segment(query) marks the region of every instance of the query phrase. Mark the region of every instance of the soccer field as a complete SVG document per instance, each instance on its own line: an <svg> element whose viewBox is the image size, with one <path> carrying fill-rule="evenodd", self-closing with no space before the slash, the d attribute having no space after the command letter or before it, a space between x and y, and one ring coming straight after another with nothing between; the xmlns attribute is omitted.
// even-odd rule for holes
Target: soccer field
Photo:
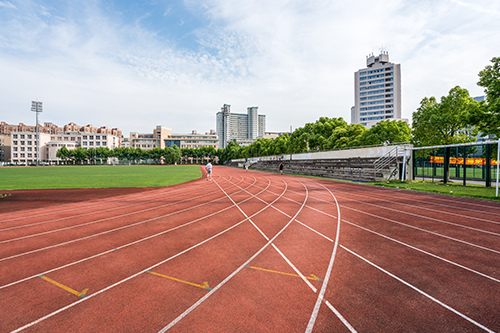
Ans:
<svg viewBox="0 0 500 333"><path fill-rule="evenodd" d="M195 165L184 166L149 166L145 165L131 166L69 166L47 167L6 167L0 168L0 190L29 189L50 189L73 188L107 188L130 187L157 187L177 184L200 178L202 174L199 166Z"/></svg>

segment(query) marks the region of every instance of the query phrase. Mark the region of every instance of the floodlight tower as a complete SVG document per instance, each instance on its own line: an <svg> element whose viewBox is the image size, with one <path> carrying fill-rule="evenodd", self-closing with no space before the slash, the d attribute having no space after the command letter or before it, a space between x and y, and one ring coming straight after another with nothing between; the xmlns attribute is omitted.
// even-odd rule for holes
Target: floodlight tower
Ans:
<svg viewBox="0 0 500 333"><path fill-rule="evenodd" d="M36 153L35 151L36 159L36 166L40 165L39 164L39 138L38 119L38 115L41 111L42 113L42 102L40 101L32 101L31 111L36 113Z"/></svg>

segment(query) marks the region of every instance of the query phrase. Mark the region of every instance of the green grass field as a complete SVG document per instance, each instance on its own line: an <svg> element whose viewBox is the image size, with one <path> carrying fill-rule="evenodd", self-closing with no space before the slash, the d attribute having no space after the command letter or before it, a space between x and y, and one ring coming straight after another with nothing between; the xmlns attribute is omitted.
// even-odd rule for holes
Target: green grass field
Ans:
<svg viewBox="0 0 500 333"><path fill-rule="evenodd" d="M471 185L463 186L461 182L444 184L443 182L432 182L428 180L424 182L417 180L410 182L411 181L403 182L398 181L384 182L380 182L370 183L373 185L401 189L448 195L481 199L500 201L500 197L496 197L496 181L492 181L492 187L488 188L478 185Z"/></svg>
<svg viewBox="0 0 500 333"><path fill-rule="evenodd" d="M0 167L0 190L31 189L50 189L73 188L109 188L132 187L156 187L173 185L200 178L202 174L199 166L195 165L163 166L150 166L146 165L128 166L69 166L47 167Z"/></svg>

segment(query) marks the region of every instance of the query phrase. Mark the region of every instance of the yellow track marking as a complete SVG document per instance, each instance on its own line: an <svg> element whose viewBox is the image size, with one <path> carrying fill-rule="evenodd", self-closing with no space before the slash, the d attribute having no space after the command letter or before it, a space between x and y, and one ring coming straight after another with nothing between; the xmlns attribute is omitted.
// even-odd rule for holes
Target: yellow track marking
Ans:
<svg viewBox="0 0 500 333"><path fill-rule="evenodd" d="M297 277L301 277L299 275L293 274L277 271L267 269L251 266L246 265L245 267L263 271L268 272L274 273L291 276ZM306 279L319 281L323 281L323 280L318 278L318 277L313 274L310 274L310 276L304 276Z"/></svg>
<svg viewBox="0 0 500 333"><path fill-rule="evenodd" d="M203 284L201 285L179 279L154 272L150 271L146 271L146 272L151 274L169 279L186 284L201 288L204 289L211 290L213 289L209 287L208 282L203 282Z"/></svg>
<svg viewBox="0 0 500 333"><path fill-rule="evenodd" d="M88 290L88 288L83 290L82 292L79 292L72 289L49 278L45 276L41 275L39 275L40 278L61 288L77 296L83 298L87 296L85 295Z"/></svg>

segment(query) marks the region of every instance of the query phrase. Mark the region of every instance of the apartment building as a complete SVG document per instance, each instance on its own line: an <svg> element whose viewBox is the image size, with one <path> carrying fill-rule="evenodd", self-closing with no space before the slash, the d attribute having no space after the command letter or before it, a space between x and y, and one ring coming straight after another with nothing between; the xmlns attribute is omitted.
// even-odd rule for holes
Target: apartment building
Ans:
<svg viewBox="0 0 500 333"><path fill-rule="evenodd" d="M389 56L387 52L382 52L377 56L371 55L367 57L366 63L367 67L354 72L355 104L351 111L351 123L361 124L369 128L378 122L384 120L408 120L401 118L401 65L389 62Z"/></svg>
<svg viewBox="0 0 500 333"><path fill-rule="evenodd" d="M57 156L57 151L64 146L69 150L73 150L79 147L86 149L103 147L111 150L121 146L121 138L113 134L107 134L104 132L94 132L65 131L67 132L59 132L56 134L50 136L50 140L45 147L46 151L46 160L52 163L60 160Z"/></svg>
<svg viewBox="0 0 500 333"><path fill-rule="evenodd" d="M32 164L36 163L37 159L37 138L35 133L30 131L26 132L10 132L11 144L11 154L10 162L17 164L26 165ZM39 135L39 149L40 154L39 157L39 161L46 161L46 146L50 139L50 134L41 132Z"/></svg>
<svg viewBox="0 0 500 333"><path fill-rule="evenodd" d="M254 106L247 108L247 114L231 113L229 104L224 104L220 111L216 115L216 133L219 139L219 147L224 148L226 147L228 143L233 141L247 144L251 143L264 136L266 124L266 115L258 115L258 107Z"/></svg>

